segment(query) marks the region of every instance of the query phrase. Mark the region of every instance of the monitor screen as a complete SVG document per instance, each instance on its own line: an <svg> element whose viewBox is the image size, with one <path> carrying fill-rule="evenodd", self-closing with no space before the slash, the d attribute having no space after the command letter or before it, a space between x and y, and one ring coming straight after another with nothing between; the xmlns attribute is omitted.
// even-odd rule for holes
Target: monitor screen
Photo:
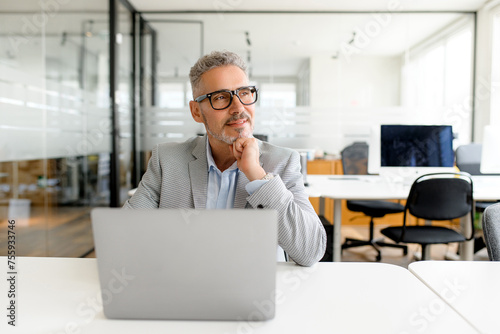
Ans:
<svg viewBox="0 0 500 334"><path fill-rule="evenodd" d="M453 139L452 127L448 125L382 125L380 129L380 167L453 167L454 163L454 155L452 143Z"/></svg>

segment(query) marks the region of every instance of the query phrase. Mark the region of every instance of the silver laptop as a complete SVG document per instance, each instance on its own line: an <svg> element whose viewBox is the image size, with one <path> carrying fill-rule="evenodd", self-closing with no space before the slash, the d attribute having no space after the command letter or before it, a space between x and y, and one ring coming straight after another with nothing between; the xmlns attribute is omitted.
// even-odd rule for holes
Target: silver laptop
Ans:
<svg viewBox="0 0 500 334"><path fill-rule="evenodd" d="M275 290L277 231L277 213L273 210L197 210L179 209L127 210L115 208L98 208L91 211L92 224L104 312L107 318L129 319L212 320L265 320L275 317Z"/></svg>

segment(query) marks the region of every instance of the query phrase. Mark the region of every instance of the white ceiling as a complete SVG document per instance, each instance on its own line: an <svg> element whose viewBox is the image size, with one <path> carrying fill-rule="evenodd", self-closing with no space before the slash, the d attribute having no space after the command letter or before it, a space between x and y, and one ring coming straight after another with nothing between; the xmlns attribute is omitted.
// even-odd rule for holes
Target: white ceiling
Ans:
<svg viewBox="0 0 500 334"><path fill-rule="evenodd" d="M335 56L344 45L353 39L353 32L357 32L357 45L362 45L361 55L380 56L396 56L427 38L459 18L458 13L437 13L397 14L386 16L381 30L362 44L363 32L378 21L372 14L322 14L321 11L339 12L354 11L379 11L386 12L396 7L396 11L422 11L426 12L443 11L475 11L481 8L487 0L322 0L299 1L281 0L214 0L210 1L192 0L161 1L157 0L129 0L138 11L205 11L213 13L195 14L145 14L146 18L153 20L186 20L203 21L204 33L203 54L213 50L227 49L238 53L246 58L250 56L253 76L295 76L306 59L316 56L326 55ZM201 54L199 24L181 24L153 22L152 26L158 31L159 63L158 69L161 76L173 76L177 73L184 77L192 65ZM321 14L244 14L245 11L315 11ZM251 46L246 43L246 32L250 36Z"/></svg>
<svg viewBox="0 0 500 334"><path fill-rule="evenodd" d="M208 10L226 12L237 10L242 11L286 10L303 11L309 10L352 11L383 11L388 9L389 4L401 4L398 10L413 11L475 11L481 8L489 0L310 0L306 1L302 0L215 0L209 1L205 0L128 0L138 11L152 11L187 10L191 11ZM109 2L105 0L81 0L63 1L41 0L0 0L0 11L10 12L36 10L40 8L40 3L55 4L59 6L58 10L65 11L82 10L86 11L95 10L106 10Z"/></svg>
<svg viewBox="0 0 500 334"><path fill-rule="evenodd" d="M372 56L396 56L432 35L460 17L458 13L431 13L435 11L476 11L485 4L487 0L313 0L306 1L277 0L181 0L129 0L138 11L209 11L213 13L197 14L145 14L146 18L152 20L189 20L202 21L204 26L203 52L224 49L235 51L246 58L250 55L253 75L295 76L306 59L315 56L334 56L353 38L353 32L357 32L357 45L363 45L361 54ZM150 23L158 31L159 61L159 75L172 76L177 72L181 76L186 76L190 67L201 54L199 24ZM107 0L95 0L49 1L45 0L0 0L0 12L39 11L42 2L59 4L59 8L51 9L56 12L78 11L83 13L95 11L105 13L107 9ZM231 12L240 11L387 11L390 4L399 4L398 10L393 14L377 18L368 13L348 14L321 13L311 14L236 14ZM81 30L81 24L70 23L61 25L61 21L68 15L56 15L47 27L77 33ZM381 29L368 39L368 43L362 43L363 34L370 27L377 26L377 21ZM399 11L424 11L429 13L396 13ZM251 45L246 44L245 32L249 33ZM105 26L98 32L106 36ZM11 20L20 20L17 16Z"/></svg>
<svg viewBox="0 0 500 334"><path fill-rule="evenodd" d="M232 14L226 13L222 17L217 14L146 14L145 16L158 33L159 61L159 76L173 76L176 72L185 77L189 70L201 53L224 49L236 52L245 58L250 57L253 76L297 76L301 66L306 60L316 56L334 57L338 55L345 56L347 51L352 51L353 55L393 57L400 56L407 50L464 16L456 13L404 14L381 15L377 17L372 14ZM178 20L203 21L204 35L203 51L200 46L200 24L193 24L165 22ZM353 44L349 44L355 32L356 38ZM247 32L251 44L247 44Z"/></svg>
<svg viewBox="0 0 500 334"><path fill-rule="evenodd" d="M215 0L210 1L202 0L171 0L167 1L153 0L129 0L138 11L181 10L188 10L192 11L209 10L225 12L236 11L246 11L251 10L255 11L276 10L310 11L314 10L347 11L380 11L389 10L388 6L398 2L401 6L398 10L415 11L438 11L442 10L461 11L475 11L482 7L488 0L375 0L311 0L307 1L293 0Z"/></svg>

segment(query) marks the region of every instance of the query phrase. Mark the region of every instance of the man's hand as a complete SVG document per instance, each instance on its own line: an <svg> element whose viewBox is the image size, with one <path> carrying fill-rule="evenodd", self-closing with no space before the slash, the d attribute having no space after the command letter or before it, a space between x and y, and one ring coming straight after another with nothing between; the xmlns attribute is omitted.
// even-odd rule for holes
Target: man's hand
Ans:
<svg viewBox="0 0 500 334"><path fill-rule="evenodd" d="M257 141L255 138L238 138L233 144L229 146L230 150L236 159L238 167L245 175L250 181L259 180L263 178L266 174L265 170L261 167L259 159L259 149Z"/></svg>

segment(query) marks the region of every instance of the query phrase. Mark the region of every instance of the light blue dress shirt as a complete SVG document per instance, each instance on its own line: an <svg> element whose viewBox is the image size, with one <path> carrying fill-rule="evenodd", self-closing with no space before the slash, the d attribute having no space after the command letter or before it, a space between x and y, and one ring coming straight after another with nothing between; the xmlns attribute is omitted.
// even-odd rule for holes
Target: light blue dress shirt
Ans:
<svg viewBox="0 0 500 334"><path fill-rule="evenodd" d="M236 162L223 172L220 171L215 164L211 152L210 145L207 145L208 174L208 183L206 209L230 209L234 207L234 201L239 169Z"/></svg>
<svg viewBox="0 0 500 334"><path fill-rule="evenodd" d="M209 173L208 180L207 198L206 209L230 209L234 207L234 201L239 170L236 162L223 172L220 171L216 165L213 158L211 148L207 140L207 151L208 173ZM245 188L250 195L268 181L266 180L255 180L248 183Z"/></svg>

